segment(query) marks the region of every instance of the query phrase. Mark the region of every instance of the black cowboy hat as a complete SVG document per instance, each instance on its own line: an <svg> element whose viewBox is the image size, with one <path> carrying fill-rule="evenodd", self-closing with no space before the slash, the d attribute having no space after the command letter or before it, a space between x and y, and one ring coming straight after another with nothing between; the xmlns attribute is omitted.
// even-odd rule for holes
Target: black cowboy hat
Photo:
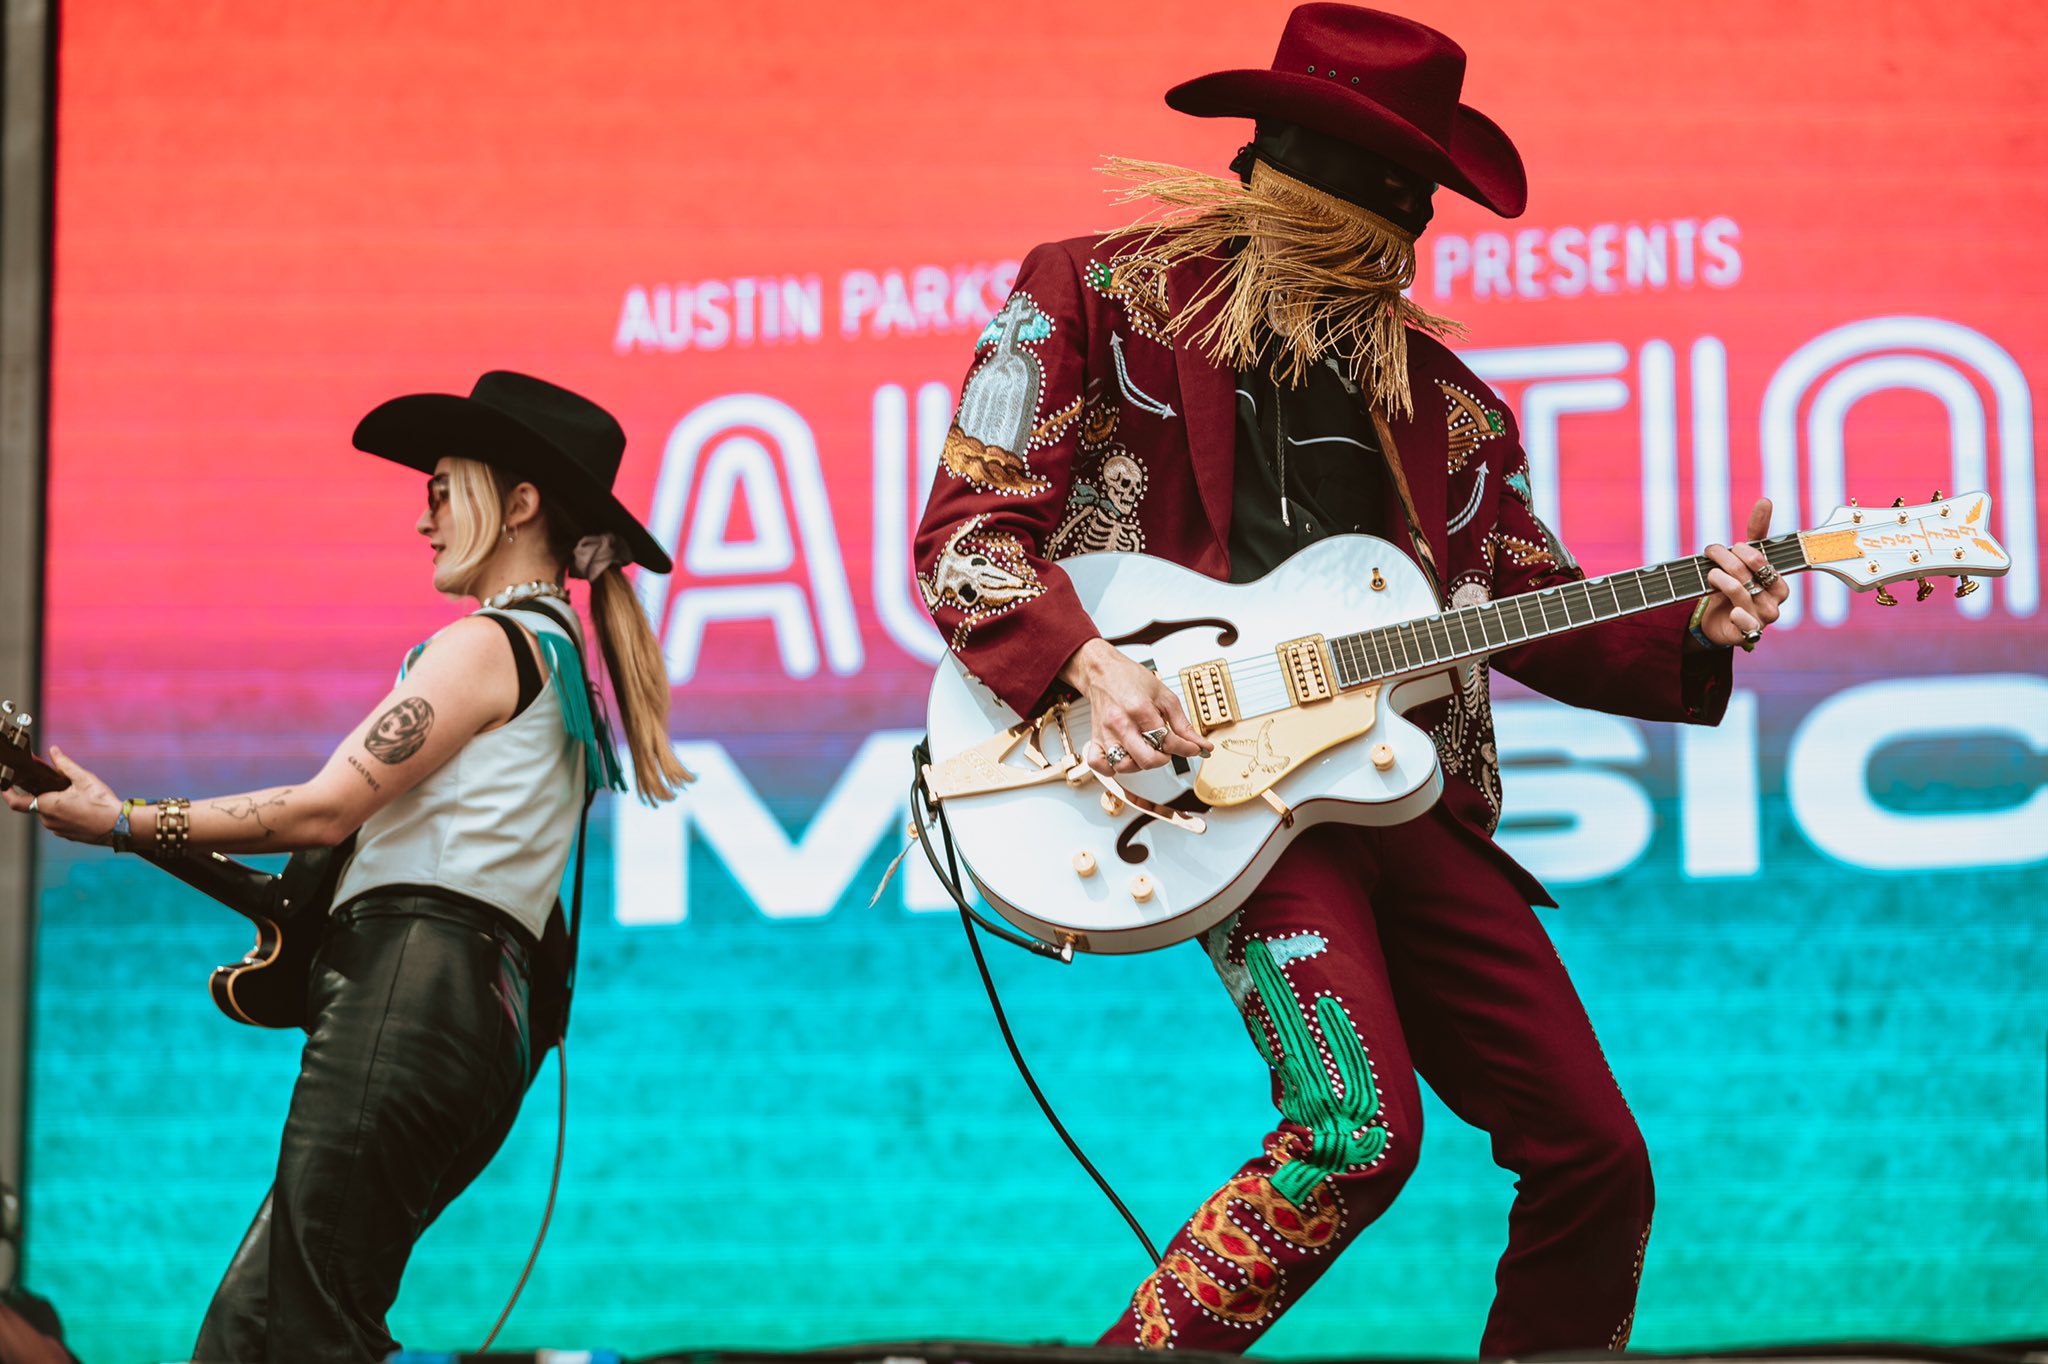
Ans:
<svg viewBox="0 0 2048 1364"><path fill-rule="evenodd" d="M441 457L468 457L529 480L569 513L579 534L613 532L625 539L634 562L662 575L673 571L669 555L611 491L627 443L622 427L608 411L574 392L536 378L507 370L482 374L467 397L437 393L409 394L382 403L361 419L352 436L356 448L430 474Z"/></svg>
<svg viewBox="0 0 2048 1364"><path fill-rule="evenodd" d="M1187 81L1167 92L1166 103L1178 111L1201 117L1246 117L1294 123L1366 148L1512 219L1526 207L1526 175L1518 152L1499 126L1459 100L1467 59L1461 47L1439 31L1396 15L1344 4L1313 3L1297 6L1287 21L1271 68L1222 71Z"/></svg>

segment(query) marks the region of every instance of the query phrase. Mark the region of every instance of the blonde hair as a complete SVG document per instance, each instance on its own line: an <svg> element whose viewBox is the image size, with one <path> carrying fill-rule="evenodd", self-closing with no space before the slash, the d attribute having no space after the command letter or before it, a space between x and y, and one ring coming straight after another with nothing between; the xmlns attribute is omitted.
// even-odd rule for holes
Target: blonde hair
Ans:
<svg viewBox="0 0 2048 1364"><path fill-rule="evenodd" d="M1248 183L1160 163L1109 158L1103 170L1136 183L1117 202L1147 204L1147 216L1108 235L1111 241L1134 243L1134 253L1160 269L1207 257L1220 262L1210 282L1167 325L1172 337L1186 336L1217 365L1240 371L1264 367L1267 338L1277 342L1273 376L1288 388L1302 385L1310 369L1328 358L1342 363L1383 414L1405 418L1414 415L1408 380L1408 327L1439 338L1461 334L1460 324L1428 312L1405 294L1416 278L1415 234L1378 214L1315 188L1260 160L1254 164Z"/></svg>
<svg viewBox="0 0 2048 1364"><path fill-rule="evenodd" d="M590 614L607 677L618 703L638 793L648 804L672 799L693 777L675 756L668 729L670 689L665 662L649 622L621 566L614 565L591 581ZM504 532L504 504L521 479L480 461L455 457L448 461L449 503L453 535L445 549L436 585L456 595L477 596L478 580ZM579 534L565 516L550 518L544 489L541 514L549 550L559 565L569 563Z"/></svg>

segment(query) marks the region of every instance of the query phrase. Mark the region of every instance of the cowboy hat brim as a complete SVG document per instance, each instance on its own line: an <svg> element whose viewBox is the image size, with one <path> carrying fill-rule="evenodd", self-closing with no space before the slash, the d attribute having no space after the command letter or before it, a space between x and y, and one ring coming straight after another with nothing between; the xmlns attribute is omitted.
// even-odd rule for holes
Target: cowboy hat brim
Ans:
<svg viewBox="0 0 2048 1364"><path fill-rule="evenodd" d="M497 407L464 395L430 393L401 396L380 404L359 422L351 439L360 450L430 474L444 456L474 459L530 480L563 503L584 533L616 532L628 543L633 561L656 573L670 574L674 564L661 546L609 489L600 485L550 438Z"/></svg>
<svg viewBox="0 0 2048 1364"><path fill-rule="evenodd" d="M1472 107L1459 103L1448 147L1369 95L1326 79L1268 69L1241 69L1213 73L1181 83L1167 92L1166 101L1174 110L1199 117L1238 117L1286 120L1376 151L1509 219L1521 215L1527 204L1527 181L1521 158L1503 130Z"/></svg>

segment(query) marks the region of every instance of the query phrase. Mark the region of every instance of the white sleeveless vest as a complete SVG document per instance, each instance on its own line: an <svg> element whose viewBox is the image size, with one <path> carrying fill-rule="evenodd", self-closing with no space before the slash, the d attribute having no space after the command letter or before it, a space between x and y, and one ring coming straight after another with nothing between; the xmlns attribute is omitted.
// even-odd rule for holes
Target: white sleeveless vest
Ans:
<svg viewBox="0 0 2048 1364"><path fill-rule="evenodd" d="M336 906L383 886L410 885L442 888L498 908L539 939L557 896L575 836L585 780L585 748L565 727L562 688L583 688L571 651L544 649L544 685L534 701L506 725L473 736L435 772L366 821L359 831L356 849L335 893ZM505 615L539 633L570 643L570 632L554 615L480 608L477 614Z"/></svg>

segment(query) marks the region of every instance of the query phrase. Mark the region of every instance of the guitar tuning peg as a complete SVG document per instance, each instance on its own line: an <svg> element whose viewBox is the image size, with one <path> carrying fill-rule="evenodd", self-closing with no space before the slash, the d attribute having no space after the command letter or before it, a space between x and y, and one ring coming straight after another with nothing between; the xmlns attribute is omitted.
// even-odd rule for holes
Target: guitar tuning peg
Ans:
<svg viewBox="0 0 2048 1364"><path fill-rule="evenodd" d="M1903 507L1904 504L1903 497L1895 497L1894 502L1891 504L1893 508L1898 508Z"/></svg>
<svg viewBox="0 0 2048 1364"><path fill-rule="evenodd" d="M1848 500L1848 504L1851 508L1858 506L1858 499L1852 495Z"/></svg>
<svg viewBox="0 0 2048 1364"><path fill-rule="evenodd" d="M1967 576L1963 576L1958 579L1955 594L1957 600L1966 597L1977 591L1981 584Z"/></svg>
<svg viewBox="0 0 2048 1364"><path fill-rule="evenodd" d="M1937 502L1942 501L1945 495L1943 489L1937 488L1933 493L1930 501Z"/></svg>
<svg viewBox="0 0 2048 1364"><path fill-rule="evenodd" d="M1879 585L1876 594L1876 601L1880 606L1891 607L1898 605L1896 597L1890 592L1888 585Z"/></svg>
<svg viewBox="0 0 2048 1364"><path fill-rule="evenodd" d="M1916 602L1923 602L1932 595L1935 589L1932 583L1927 578L1919 578L1915 598Z"/></svg>

